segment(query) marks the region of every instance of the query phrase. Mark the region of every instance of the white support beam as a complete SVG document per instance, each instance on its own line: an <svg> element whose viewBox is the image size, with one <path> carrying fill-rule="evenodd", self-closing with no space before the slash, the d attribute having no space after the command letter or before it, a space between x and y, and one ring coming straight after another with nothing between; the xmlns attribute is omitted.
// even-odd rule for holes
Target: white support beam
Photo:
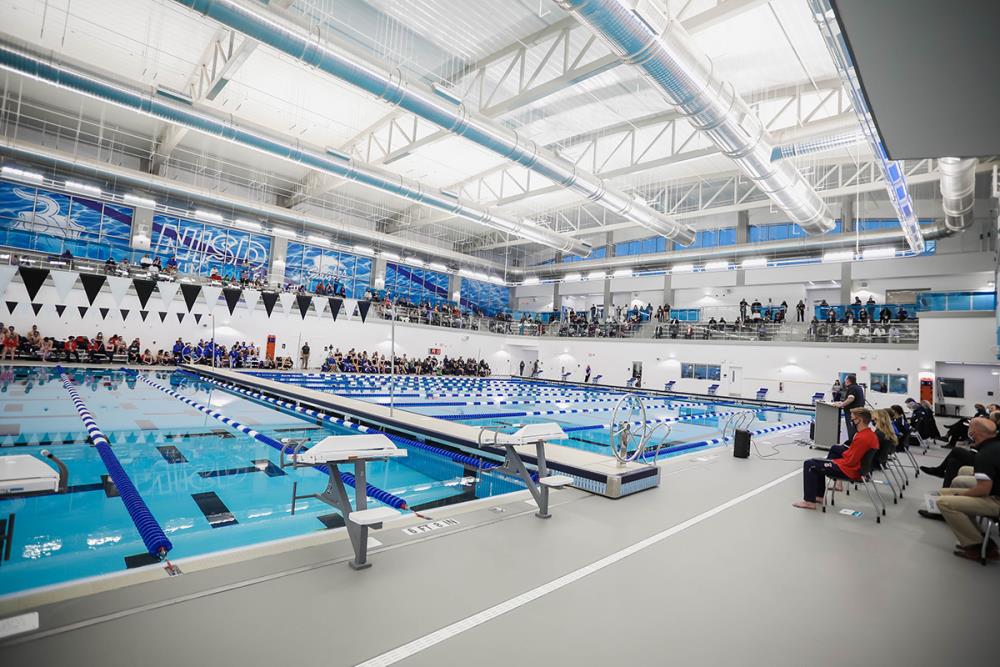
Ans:
<svg viewBox="0 0 1000 667"><path fill-rule="evenodd" d="M260 43L226 27L216 33L199 60L186 85L184 92L188 94L194 104L201 102L214 100L230 82L238 69L244 64ZM187 134L188 129L166 123L157 136L156 147L150 163L150 172L159 174L171 154ZM279 8L286 8L291 5L293 0L271 0L270 5Z"/></svg>
<svg viewBox="0 0 1000 667"><path fill-rule="evenodd" d="M547 147L602 178L612 179L635 174L673 164L678 164L718 155L718 150L679 114L673 111L649 115L574 136ZM857 121L839 79L833 78L803 86L783 86L761 92L754 106L762 121L772 128L787 128L774 134L793 133L797 137L817 137L829 132L829 128ZM445 187L463 198L485 205L504 207L558 191L560 187L540 177L520 165L504 164ZM395 222L386 226L386 232L393 233L448 221L454 217L446 214L436 214L420 219L408 214L407 223Z"/></svg>
<svg viewBox="0 0 1000 667"><path fill-rule="evenodd" d="M677 220L688 220L710 215L733 213L743 210L766 208L771 205L769 198L746 179L735 173L725 175L703 174L700 180L673 183L658 188L665 202L664 210ZM839 163L819 166L810 179L822 197L830 201L859 194L884 191L886 186L876 161L869 159L861 163ZM537 218L536 222L575 237L635 228L634 224L602 215L600 211L592 211L593 215L583 215L586 205L573 208L550 212L545 218ZM903 163L907 181L911 185L937 182L941 179L935 160L925 159ZM476 241L456 246L456 250L462 252L482 251L524 245L523 241L503 238L495 234L480 236ZM983 161L977 168L977 172L989 172L992 168L990 161ZM587 225L567 225L568 220L590 221Z"/></svg>
<svg viewBox="0 0 1000 667"><path fill-rule="evenodd" d="M495 52L463 70L451 89L466 107L490 118L495 118L522 108L618 66L621 61L572 17L567 17ZM405 112L393 111L339 148L372 165L389 164L449 136L449 132ZM764 0L716 0L715 6L682 22L690 32L697 32L761 4ZM293 207L310 197L321 196L330 183L313 179L303 182L297 193L290 198L289 205Z"/></svg>

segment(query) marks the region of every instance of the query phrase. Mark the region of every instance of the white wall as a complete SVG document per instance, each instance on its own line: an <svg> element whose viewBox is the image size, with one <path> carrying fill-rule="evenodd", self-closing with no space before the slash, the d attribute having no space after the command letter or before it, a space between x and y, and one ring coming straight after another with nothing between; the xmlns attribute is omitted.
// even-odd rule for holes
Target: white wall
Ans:
<svg viewBox="0 0 1000 667"><path fill-rule="evenodd" d="M319 364L324 346L332 345L344 352L351 348L388 353L391 347L391 324L371 316L365 324L357 317L352 318L345 307L335 322L327 309L319 316L311 309L303 320L294 304L286 315L279 299L269 319L261 301L251 313L242 302L231 316L223 298L211 309L200 294L192 312L204 314L199 325L189 313L178 323L177 313L188 313L180 291L169 306L165 308L157 292L152 295L147 305L150 312L145 322L140 319L138 297L133 293L127 294L120 306L116 306L107 287L98 295L85 317L81 318L76 306L88 305L82 288L74 289L64 302L58 302L54 287L44 285L34 302L44 304L38 316L34 315L21 283L15 282L8 287L3 299L21 301L12 314L8 314L4 305L0 320L23 333L37 323L43 336L94 335L100 331L107 337L117 332L129 341L138 336L143 348L170 349L177 336L192 341L211 338L214 318L216 340L227 345L237 341L252 341L263 350L268 334L276 335L277 355L297 357L296 351L302 342L309 341L314 366ZM440 348L443 355L485 358L495 373L507 373L510 367L511 349L502 337L439 327L400 326L396 326L395 347L397 355L426 356L431 348ZM68 306L61 317L54 311L53 303L64 303ZM107 318L102 320L98 307L111 308ZM122 319L119 308L130 309L127 319ZM166 320L160 322L159 311L167 311ZM314 300L315 305L327 305L324 300Z"/></svg>
<svg viewBox="0 0 1000 667"><path fill-rule="evenodd" d="M1000 395L1000 364L968 364L938 363L935 370L937 378L962 378L965 382L964 399L949 398L940 400L947 408L948 414L952 414L955 407L959 409L960 414L969 415L974 414L974 403L980 403L985 404L998 402ZM935 385L935 396L939 395L937 385Z"/></svg>
<svg viewBox="0 0 1000 667"><path fill-rule="evenodd" d="M571 380L582 381L584 367L591 364L594 375L602 374L606 384L624 384L634 361L642 361L646 387L662 387L667 380L677 380L677 390L705 392L711 381L679 378L681 362L719 364L726 379L734 366L742 369L743 380L735 387L724 378L719 394L752 397L759 387L768 387L770 399L806 403L815 391L827 392L838 372L856 372L861 383L870 384L871 372L904 373L910 378L907 395L918 396L920 374L932 375L939 362L996 363L995 322L990 312L986 316L928 315L920 319L920 343L915 349L892 346L830 346L784 343L748 345L675 340L622 341L618 340L554 338L526 339L435 327L395 326L395 353L422 356L439 347L445 355L484 358L499 375L515 371L522 358L529 366L537 357L542 363L545 378L558 379L562 366L573 373ZM163 323L156 313L165 309L157 293L150 298L148 320L141 322L137 297L130 293L118 307L106 287L83 320L75 307L87 304L83 289L75 289L65 301L67 309L60 318L51 304L58 302L53 286L44 286L35 301L45 304L36 318L19 281L10 286L2 299L20 301L12 316L4 312L0 319L24 332L36 322L44 335L65 336L71 334L121 333L128 340L139 336L143 347L168 349L178 335L187 339L210 338L214 314L216 339L223 343L252 341L263 348L268 334L276 335L279 350L291 356L303 340L311 343L314 364L321 358L324 346L384 352L390 351L392 332L391 323L373 318L366 323L342 316L335 323L325 310L321 317L310 311L303 321L294 305L286 315L279 302L269 319L261 302L251 314L242 303L231 316L223 300L211 309L201 295L193 311L206 314L198 326L188 314L180 324L175 314L188 312L180 293L169 306ZM869 399L879 407L899 402L904 395L872 394ZM98 307L112 308L106 320L100 318ZM124 322L117 308L128 308L131 312Z"/></svg>

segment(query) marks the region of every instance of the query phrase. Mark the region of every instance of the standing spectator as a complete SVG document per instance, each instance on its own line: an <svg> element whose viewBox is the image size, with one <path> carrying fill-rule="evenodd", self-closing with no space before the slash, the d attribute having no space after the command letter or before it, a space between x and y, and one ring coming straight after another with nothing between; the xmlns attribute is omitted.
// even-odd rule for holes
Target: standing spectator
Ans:
<svg viewBox="0 0 1000 667"><path fill-rule="evenodd" d="M300 354L300 361L302 369L307 369L309 364L310 348L308 342L305 342L301 349Z"/></svg>
<svg viewBox="0 0 1000 667"><path fill-rule="evenodd" d="M523 359L520 361L519 368L519 373L522 378L524 376L525 362Z"/></svg>
<svg viewBox="0 0 1000 667"><path fill-rule="evenodd" d="M797 314L796 317L796 322L804 322L805 305L803 300L801 298L796 307Z"/></svg>
<svg viewBox="0 0 1000 667"><path fill-rule="evenodd" d="M586 366L585 373L585 378L584 382L587 383L591 382L590 381L591 375L591 367L589 364Z"/></svg>
<svg viewBox="0 0 1000 667"><path fill-rule="evenodd" d="M844 409L845 423L848 437L846 441L851 442L858 431L852 417L852 410L856 408L864 408L865 404L865 397L863 389L857 384L856 375L852 373L846 376L844 386L844 398L839 404L840 408Z"/></svg>
<svg viewBox="0 0 1000 667"><path fill-rule="evenodd" d="M746 320L747 316L747 309L749 305L744 297L739 303L740 317L741 320Z"/></svg>

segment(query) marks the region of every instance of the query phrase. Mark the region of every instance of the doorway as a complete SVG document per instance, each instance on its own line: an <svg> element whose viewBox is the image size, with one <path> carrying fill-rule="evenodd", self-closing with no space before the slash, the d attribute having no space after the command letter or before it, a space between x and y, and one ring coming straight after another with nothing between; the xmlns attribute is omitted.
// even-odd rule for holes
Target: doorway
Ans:
<svg viewBox="0 0 1000 667"><path fill-rule="evenodd" d="M725 377L727 382L727 392L729 396L741 396L741 393L743 381L743 368L740 366L729 366Z"/></svg>

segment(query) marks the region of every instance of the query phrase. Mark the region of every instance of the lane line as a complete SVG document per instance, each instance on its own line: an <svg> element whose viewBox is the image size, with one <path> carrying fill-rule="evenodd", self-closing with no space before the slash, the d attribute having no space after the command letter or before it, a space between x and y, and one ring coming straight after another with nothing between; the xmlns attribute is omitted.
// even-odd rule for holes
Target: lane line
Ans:
<svg viewBox="0 0 1000 667"><path fill-rule="evenodd" d="M794 470L780 477L665 530L648 537L606 557L461 620L358 664L357 667L385 667L396 663L542 597L597 572L725 511L802 473L798 470Z"/></svg>

